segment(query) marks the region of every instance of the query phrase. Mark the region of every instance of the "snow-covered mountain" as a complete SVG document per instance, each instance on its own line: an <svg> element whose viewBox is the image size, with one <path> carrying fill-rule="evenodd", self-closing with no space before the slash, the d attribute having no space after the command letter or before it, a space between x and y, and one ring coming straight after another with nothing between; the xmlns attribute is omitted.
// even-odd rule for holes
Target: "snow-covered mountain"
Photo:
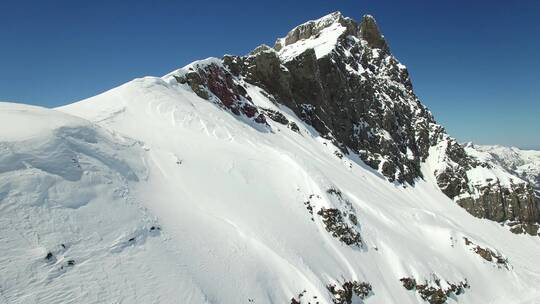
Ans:
<svg viewBox="0 0 540 304"><path fill-rule="evenodd" d="M0 303L431 303L538 303L540 299L540 239L538 235L538 204L529 177L489 149L461 145L446 133L415 95L406 68L396 60L371 15L358 22L335 13L297 27L270 47L262 45L246 56L227 56L198 61L164 76L139 78L97 96L55 110L17 104L0 103L0 174Z"/></svg>
<svg viewBox="0 0 540 304"><path fill-rule="evenodd" d="M538 197L540 197L540 151L530 150L524 150L514 147L506 147L498 145L493 146L481 145L467 144L466 149L472 149L489 154L487 160L492 163L496 163L503 167L506 170L526 181L530 182L533 187L536 191Z"/></svg>

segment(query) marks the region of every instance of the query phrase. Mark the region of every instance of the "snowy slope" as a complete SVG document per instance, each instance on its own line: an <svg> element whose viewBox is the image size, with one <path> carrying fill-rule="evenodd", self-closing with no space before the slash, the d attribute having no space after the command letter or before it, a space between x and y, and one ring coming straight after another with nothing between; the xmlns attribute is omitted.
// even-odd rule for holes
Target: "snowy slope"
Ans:
<svg viewBox="0 0 540 304"><path fill-rule="evenodd" d="M52 110L23 105L0 103L0 119L10 129L3 129L0 138L0 253L0 303L101 303L105 302L148 303L159 302L183 291L186 299L191 295L197 300L197 289L183 272L182 266L175 259L176 255L166 245L166 234L162 234L156 217L150 214L137 198L130 194L132 184L147 178L147 171L141 144L100 128L84 120Z"/></svg>
<svg viewBox="0 0 540 304"><path fill-rule="evenodd" d="M169 246L177 246L178 260L185 261L185 268L210 303L241 303L253 298L256 303L282 303L306 289L308 297L316 296L323 303L332 303L325 285L352 280L370 282L374 293L366 299L366 303L419 303L419 296L403 288L399 279L406 276L429 281L433 274L445 281L456 283L466 280L472 288L455 298L461 303L507 303L539 299L540 267L536 259L540 251L540 242L534 237L517 237L495 223L474 218L441 193L435 184L421 181L414 187L403 187L389 183L376 172L356 162L336 157L331 143L322 139L284 108L282 112L301 127L301 135L270 121L270 130L258 130L226 111L198 97L185 85L176 84L170 77L138 79L96 97L65 107L60 110L94 121L107 128L144 142L147 147L148 181L136 186L133 192L158 219L171 238ZM346 246L331 236L315 212L314 221L303 203L309 201L315 211L323 207L344 209L343 202L328 193L328 189L339 189L357 217L365 247ZM464 243L464 237L502 254L510 262L509 270L485 261ZM261 94L253 94L255 104L272 104ZM426 175L433 171L426 165Z"/></svg>
<svg viewBox="0 0 540 304"><path fill-rule="evenodd" d="M433 174L441 162L433 152L422 165L423 180L419 178L413 186L393 183L353 155L339 157L339 149L296 116L292 110L271 100L268 93L253 84L243 83L255 106L279 112L299 130L269 119L260 124L242 113L235 115L211 96L208 100L199 97L188 84L179 83L176 78L198 65L221 64L220 59L209 59L191 64L166 76L139 78L97 96L54 110L0 102L0 120L10 127L0 130L0 303L345 303L350 284L362 285L367 293L353 296L352 303L425 303L419 292L421 283L443 291L460 286L448 295L447 303L536 303L540 302L540 238L513 234L496 222L475 218L441 192ZM404 288L403 278L415 279L418 291ZM289 56L286 49L279 56Z"/></svg>
<svg viewBox="0 0 540 304"><path fill-rule="evenodd" d="M102 129L87 121L52 110L16 104L0 103L0 120L10 128L3 128L0 135L0 251L0 303L101 303L106 299L122 299L127 302L153 302L189 284L189 277L183 276L181 267L171 262L175 256L164 245L164 237L157 228L157 221L130 193L131 184L139 182L147 176L142 147L139 143ZM145 288L152 288L156 294L138 293ZM167 276L170 280L156 281L151 278ZM197 290L190 286L187 291Z"/></svg>

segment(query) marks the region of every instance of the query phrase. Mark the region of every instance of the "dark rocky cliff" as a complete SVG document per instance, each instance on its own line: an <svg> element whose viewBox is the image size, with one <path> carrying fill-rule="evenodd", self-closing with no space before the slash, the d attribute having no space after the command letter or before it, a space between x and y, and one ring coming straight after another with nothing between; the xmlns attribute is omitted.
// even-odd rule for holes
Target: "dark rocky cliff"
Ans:
<svg viewBox="0 0 540 304"><path fill-rule="evenodd" d="M205 99L215 98L217 102L237 115L244 115L263 125L268 119L279 120L280 115L260 108L253 104L243 84L247 83L261 87L271 100L289 108L307 124L311 126L323 137L331 140L340 149L342 154L356 154L368 165L381 173L391 182L413 185L418 178L423 178L422 164L430 157L436 158L439 164L432 170L442 191L473 215L511 225L514 232L537 234L539 218L539 205L530 185L516 177L516 183L509 186L492 181L481 186L471 183L467 171L479 167L490 169L490 164L482 162L467 154L464 147L448 136L444 128L437 124L432 115L415 94L407 69L391 54L389 46L372 16L365 16L359 24L337 12L317 20L306 23L294 29L284 38L279 39L273 48L263 45L245 56L224 56L220 64L212 63L197 65L186 73L175 76L178 82L188 84L196 94ZM318 54L317 46L332 43L330 52ZM320 42L326 35L333 39ZM301 47L311 42L315 47Z"/></svg>

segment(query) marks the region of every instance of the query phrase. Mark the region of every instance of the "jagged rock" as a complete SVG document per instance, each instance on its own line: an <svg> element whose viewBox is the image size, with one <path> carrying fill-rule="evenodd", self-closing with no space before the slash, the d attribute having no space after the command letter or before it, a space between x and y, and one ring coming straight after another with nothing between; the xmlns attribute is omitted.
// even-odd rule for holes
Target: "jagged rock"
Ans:
<svg viewBox="0 0 540 304"><path fill-rule="evenodd" d="M346 245L364 248L364 243L361 236L360 229L360 225L357 218L355 209L350 201L336 188L331 188L327 190L328 197L327 195L328 202L336 207L336 208L317 207L317 201L324 200L320 195L310 194L304 204L311 216L311 220L314 220L313 216L315 208L320 209L315 213L320 217L325 229L334 237Z"/></svg>
<svg viewBox="0 0 540 304"><path fill-rule="evenodd" d="M449 296L456 295L460 295L464 293L464 290L470 288L469 284L466 280L456 283L446 281L447 288L441 287L441 279L434 275L432 275L431 281L426 281L422 284L418 284L415 278L409 277L401 278L400 280L403 284L404 288L408 290L417 292L423 300L431 304L445 304Z"/></svg>
<svg viewBox="0 0 540 304"><path fill-rule="evenodd" d="M289 124L289 120L281 113L280 112L269 109L262 109L263 112L272 120L284 125L288 125Z"/></svg>
<svg viewBox="0 0 540 304"><path fill-rule="evenodd" d="M384 50L385 52L389 52L389 48L384 37L381 33L378 27L374 18L370 15L365 15L362 20L360 24L360 35L368 44L371 48L375 48Z"/></svg>
<svg viewBox="0 0 540 304"><path fill-rule="evenodd" d="M354 35L357 30L357 25L352 19L344 17L340 12L335 12L316 20L307 22L297 27L288 33L286 37L278 39L274 46L275 51L279 51L285 46L293 44L301 40L304 40L312 37L316 37L320 34L322 30L335 23L339 23L346 28L346 33Z"/></svg>
<svg viewBox="0 0 540 304"><path fill-rule="evenodd" d="M513 175L509 182L503 184L499 181L497 176L483 180L471 180L467 173L479 169L490 169L501 171L501 167L494 168L497 164L491 159L477 159L479 152L474 150L470 145L466 148L447 136L443 135L444 140L439 144L443 151L442 159L446 166L442 169L435 172L437 182L442 191L470 213L476 217L485 218L503 223L512 222L518 224L510 230L515 233L528 233L535 236L539 230L540 213L538 201L530 184ZM512 175L508 171L505 178Z"/></svg>
<svg viewBox="0 0 540 304"><path fill-rule="evenodd" d="M489 262L494 263L497 267L509 269L509 265L508 260L500 254L491 249L482 247L476 244L470 240L466 237L464 237L465 245L469 247L473 252L477 254L485 260Z"/></svg>
<svg viewBox="0 0 540 304"><path fill-rule="evenodd" d="M334 304L351 304L354 296L358 297L361 300L365 299L371 294L372 290L372 286L367 282L349 281L345 281L341 286L341 287L334 284L327 285L327 288L334 298L332 299Z"/></svg>
<svg viewBox="0 0 540 304"><path fill-rule="evenodd" d="M295 122L289 122L288 127L293 131L297 133L300 133L300 130L298 126Z"/></svg>
<svg viewBox="0 0 540 304"><path fill-rule="evenodd" d="M209 99L209 97L208 93L205 88L205 84L203 80L200 75L196 72L192 71L187 73L184 77L179 76L175 76L176 80L180 83L182 84L187 83L196 94L200 97L204 99Z"/></svg>
<svg viewBox="0 0 540 304"><path fill-rule="evenodd" d="M259 52L241 60L242 66L238 68L243 71L242 75L246 77L246 81L259 86L263 88L274 96L280 100L286 100L292 97L290 85L290 73L281 62L277 54L273 49L272 51Z"/></svg>
<svg viewBox="0 0 540 304"><path fill-rule="evenodd" d="M352 225L349 225L342 215L341 211L337 209L333 208L322 208L316 213L321 217L327 231L331 233L334 237L338 239L345 244L350 245L362 246L363 242L360 233L354 229ZM349 217L349 221L353 222L357 224L356 218L353 214L353 217Z"/></svg>
<svg viewBox="0 0 540 304"><path fill-rule="evenodd" d="M539 219L539 213L533 189L529 185L523 184L515 184L508 187L503 187L500 183L496 182L485 186L477 186L475 190L481 194L479 198L468 197L457 200L458 204L464 208L476 217L492 219L499 222L503 222L508 220L515 221L526 224L525 227L531 226L527 231L529 234L536 235L538 230L537 223Z"/></svg>
<svg viewBox="0 0 540 304"><path fill-rule="evenodd" d="M408 290L414 290L412 289L416 288L416 280L413 278L403 278L399 280L403 283L403 286Z"/></svg>
<svg viewBox="0 0 540 304"><path fill-rule="evenodd" d="M217 98L221 105L228 109L233 113L237 115L244 115L255 120L254 121L262 124L266 124L265 116L260 113L257 107L251 103L251 98L245 89L233 75L232 73L214 63L203 66L198 66L195 71L192 67L189 72L182 76L174 76L177 81L182 84L187 83L198 96L205 99L210 99L209 91Z"/></svg>
<svg viewBox="0 0 540 304"><path fill-rule="evenodd" d="M298 116L311 125L323 136L333 140L341 148L343 153L348 154L349 149L361 156L367 163L377 169L382 162L384 166L384 174L391 180L414 183L414 178L421 175L419 168L420 160L427 155L428 144L420 149L416 144L417 132L411 127L406 127L415 116L407 100L413 100L415 105L421 108L420 112L427 116L424 120L433 122L431 115L417 100L413 93L408 74L405 69L389 54L384 61L383 56L371 48L358 42L362 38L362 27L350 19L336 15L319 23L308 23L293 30L282 40L284 47L320 30L321 25L328 25L329 20L345 24L345 31L339 39L335 51L318 59L313 49L308 49L293 59L283 63L287 69L286 76L277 77L290 79L288 86L281 85L277 91L266 86L271 94L278 97L279 101L294 110ZM429 135L428 124L424 124L425 130L417 128L418 132ZM280 83L279 79L264 79L264 83ZM369 36L373 29L370 24L365 30ZM372 73L360 73L366 68ZM407 151L411 151L413 157L407 157ZM383 101L382 96L389 97ZM409 128L406 133L403 127ZM280 74L273 72L272 76Z"/></svg>

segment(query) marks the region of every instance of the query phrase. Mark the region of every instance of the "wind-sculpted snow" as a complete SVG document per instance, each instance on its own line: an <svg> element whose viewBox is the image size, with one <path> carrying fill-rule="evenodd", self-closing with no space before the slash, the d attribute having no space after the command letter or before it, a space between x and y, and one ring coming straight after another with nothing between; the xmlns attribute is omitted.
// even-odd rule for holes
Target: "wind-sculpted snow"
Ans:
<svg viewBox="0 0 540 304"><path fill-rule="evenodd" d="M35 139L14 143L3 143L1 148L4 152L0 157L5 158L0 160L0 173L4 173L24 169L30 167L37 169L51 175L55 175L65 180L73 182L81 180L84 171L80 163L82 161L98 161L109 167L113 168L124 177L129 180L137 180L138 178L131 168L122 160L113 155L109 155L97 146L97 135L94 129L83 127L62 127L52 132L52 138L46 138L45 140Z"/></svg>
<svg viewBox="0 0 540 304"><path fill-rule="evenodd" d="M21 105L0 103L0 115L3 122L9 122L9 131L4 129L0 137L0 303L102 303L106 301L152 302L183 286L190 286L189 277L183 277L180 268L162 260L171 254L163 244L163 235L157 230L158 220L147 212L137 199L130 194L130 184L147 178L147 169L142 164L144 151L139 143L102 129L85 120L47 109ZM151 280L161 275L169 277L172 282ZM157 294L139 293L142 288L153 288ZM187 295L196 294L197 288L192 286L187 289ZM127 237L120 251L120 241Z"/></svg>
<svg viewBox="0 0 540 304"><path fill-rule="evenodd" d="M446 135L418 101L401 100L398 106L372 113L389 114L411 107L405 116L387 116L387 123L374 118L352 124L358 137L369 136L364 155L342 145L347 132L334 135L323 132L327 117L318 116L322 108L304 101L293 108L282 97L289 96L287 72L275 50L263 47L245 58L230 56L199 61L164 76L139 78L95 97L54 110L27 108L4 104L0 115L11 122L30 121L33 114L54 122L49 129L26 130L21 124L0 134L2 148L0 183L0 303L260 303L443 303L511 303L536 303L540 298L539 238L526 235L516 236L497 223L475 218L442 192L434 172L451 163L441 164L436 144ZM397 120L413 114L419 128L411 134L391 133ZM369 22L363 26L369 28L370 45L386 46ZM345 70L361 71L362 65L349 58ZM408 79L405 69L388 72L404 81ZM369 160L394 163L394 167L364 163ZM264 82L264 77L275 73L278 83ZM375 152L376 142L385 143L386 151ZM426 151L410 149L415 142L425 146ZM383 51L369 51L370 55L383 59ZM18 142L17 128L25 129L25 136ZM241 68L244 59L250 72L244 75ZM392 98L386 95L380 105L391 104ZM400 151L392 159L387 151ZM410 178L414 183L399 183Z"/></svg>

